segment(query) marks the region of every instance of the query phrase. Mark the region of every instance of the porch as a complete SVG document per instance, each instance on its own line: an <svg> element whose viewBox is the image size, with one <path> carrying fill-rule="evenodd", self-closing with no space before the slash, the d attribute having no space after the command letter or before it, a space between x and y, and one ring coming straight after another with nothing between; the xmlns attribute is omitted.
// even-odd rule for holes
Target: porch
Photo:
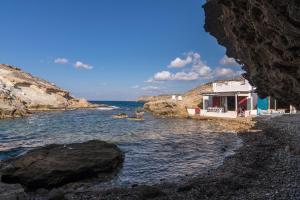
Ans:
<svg viewBox="0 0 300 200"><path fill-rule="evenodd" d="M202 94L203 96L203 108L200 113L199 116L217 117L228 118L245 117L249 117L257 114L256 108L257 96L255 93L249 92L215 92L211 93L206 93Z"/></svg>

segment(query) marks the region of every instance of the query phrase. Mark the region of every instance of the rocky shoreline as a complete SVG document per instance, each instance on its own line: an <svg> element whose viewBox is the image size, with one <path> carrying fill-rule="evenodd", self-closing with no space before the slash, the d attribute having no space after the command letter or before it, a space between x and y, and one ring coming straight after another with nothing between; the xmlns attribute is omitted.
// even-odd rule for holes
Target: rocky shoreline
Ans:
<svg viewBox="0 0 300 200"><path fill-rule="evenodd" d="M87 100L83 99L79 99L74 97L70 95L70 93L45 80L41 79L23 71L19 68L10 65L4 64L0 64L0 119L20 117L29 115L31 112L42 111L70 110L77 109L91 109L99 107L99 105L91 104Z"/></svg>
<svg viewBox="0 0 300 200"><path fill-rule="evenodd" d="M300 199L300 152L299 148L300 136L300 115L287 115L270 119L267 118L259 119L256 125L255 129L245 132L241 132L237 135L243 140L243 146L232 156L226 158L223 165L197 177L181 183L167 183L149 186L141 185L134 185L130 188L123 188L103 189L93 187L93 182L87 183L70 184L59 188L49 190L42 189L35 192L25 193L19 185L19 187L2 183L1 199L13 199L18 196L21 199L101 199L105 200L114 199L130 200L151 199L252 199Z"/></svg>

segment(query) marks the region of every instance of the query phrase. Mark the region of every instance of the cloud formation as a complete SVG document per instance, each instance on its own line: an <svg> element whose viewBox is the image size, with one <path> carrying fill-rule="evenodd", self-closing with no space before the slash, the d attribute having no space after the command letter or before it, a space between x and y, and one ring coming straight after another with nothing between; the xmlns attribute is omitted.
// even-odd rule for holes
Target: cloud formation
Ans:
<svg viewBox="0 0 300 200"><path fill-rule="evenodd" d="M93 66L92 66L88 64L86 64L80 61L75 61L77 62L73 65L77 68L87 69L88 70L93 69Z"/></svg>
<svg viewBox="0 0 300 200"><path fill-rule="evenodd" d="M185 59L182 59L178 57L171 61L168 67L171 68L180 68L184 67L189 64L192 63L193 59L191 55L187 55Z"/></svg>
<svg viewBox="0 0 300 200"><path fill-rule="evenodd" d="M142 89L142 90L150 92L156 92L160 91L160 88L156 86L146 86L140 89Z"/></svg>
<svg viewBox="0 0 300 200"><path fill-rule="evenodd" d="M228 68L217 68L214 72L214 77L231 77L238 76L242 74L242 71L236 71L232 69Z"/></svg>
<svg viewBox="0 0 300 200"><path fill-rule="evenodd" d="M211 73L212 69L204 63L201 59L201 58L200 54L193 52L189 52L184 59L178 58L172 61L168 68L179 68L184 67L190 64L191 64L189 68L179 72L173 73L169 71L164 71L158 72L151 78L147 81L145 82L166 81L176 80L179 81L189 81L196 80L200 78L204 78L208 77Z"/></svg>
<svg viewBox="0 0 300 200"><path fill-rule="evenodd" d="M66 58L56 58L54 61L55 64L68 64L69 62L70 61Z"/></svg>
<svg viewBox="0 0 300 200"><path fill-rule="evenodd" d="M219 62L220 65L225 66L240 66L236 61L234 58L230 58L226 55L224 55L224 56Z"/></svg>
<svg viewBox="0 0 300 200"><path fill-rule="evenodd" d="M172 80L172 74L168 71L160 71L162 72L158 72L154 75L153 80L157 81L161 81Z"/></svg>

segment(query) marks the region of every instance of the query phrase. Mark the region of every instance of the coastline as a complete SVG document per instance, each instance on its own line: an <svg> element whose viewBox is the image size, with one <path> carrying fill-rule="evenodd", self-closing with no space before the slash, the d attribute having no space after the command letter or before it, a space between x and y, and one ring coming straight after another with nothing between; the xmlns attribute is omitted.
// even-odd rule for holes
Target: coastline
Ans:
<svg viewBox="0 0 300 200"><path fill-rule="evenodd" d="M299 127L291 127L298 124L294 122L300 123L300 115L295 116L284 116L272 119L264 119L257 124L255 128L247 132L239 132L238 135L243 141L243 146L238 149L234 155L226 158L221 166L197 177L180 184L163 184L151 186L134 186L130 189L112 189L104 191L88 191L70 194L75 199L87 199L91 197L97 197L104 200L121 198L130 200L137 199L240 199L300 199L300 153L294 150L293 141L299 141ZM286 123L290 124L290 129L286 129Z"/></svg>
<svg viewBox="0 0 300 200"><path fill-rule="evenodd" d="M105 200L112 199L126 199L130 200L141 199L300 199L300 155L299 147L300 137L300 128L296 125L300 123L300 115L288 115L274 118L266 118L260 119L252 129L248 131L239 131L238 136L243 140L243 145L238 149L234 155L226 157L222 165L203 174L180 183L164 183L150 186L140 185L134 185L130 188L114 188L108 189L94 188L92 183L87 185L76 184L76 183L48 191L43 189L37 191L33 193L25 193L20 186L6 185L2 189L9 187L11 188L2 193L1 199L12 195L21 199L49 199L50 197L56 199L60 198L67 199L101 199Z"/></svg>

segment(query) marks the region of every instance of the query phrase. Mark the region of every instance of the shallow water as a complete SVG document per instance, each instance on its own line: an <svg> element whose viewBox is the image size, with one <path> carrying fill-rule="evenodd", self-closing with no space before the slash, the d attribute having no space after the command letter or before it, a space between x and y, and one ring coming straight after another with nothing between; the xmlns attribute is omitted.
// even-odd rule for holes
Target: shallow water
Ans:
<svg viewBox="0 0 300 200"><path fill-rule="evenodd" d="M219 133L222 129L208 122L183 119L168 119L156 118L149 114L145 114L145 121L130 121L126 119L112 119L111 115L123 112L128 113L132 113L139 104L130 102L104 102L118 107L118 109L79 110L60 112L38 113L26 118L22 118L13 120L4 120L0 121L0 160L2 160L19 155L35 147L41 146L54 143L64 143L81 142L93 139L98 139L115 143L125 152L125 160L122 168L114 180L104 183L104 185L128 185L136 183L157 183L161 181L174 181L179 180L187 176L193 176L203 172L206 170L220 165L225 157L234 153L234 150L239 147L240 141L235 133Z"/></svg>

